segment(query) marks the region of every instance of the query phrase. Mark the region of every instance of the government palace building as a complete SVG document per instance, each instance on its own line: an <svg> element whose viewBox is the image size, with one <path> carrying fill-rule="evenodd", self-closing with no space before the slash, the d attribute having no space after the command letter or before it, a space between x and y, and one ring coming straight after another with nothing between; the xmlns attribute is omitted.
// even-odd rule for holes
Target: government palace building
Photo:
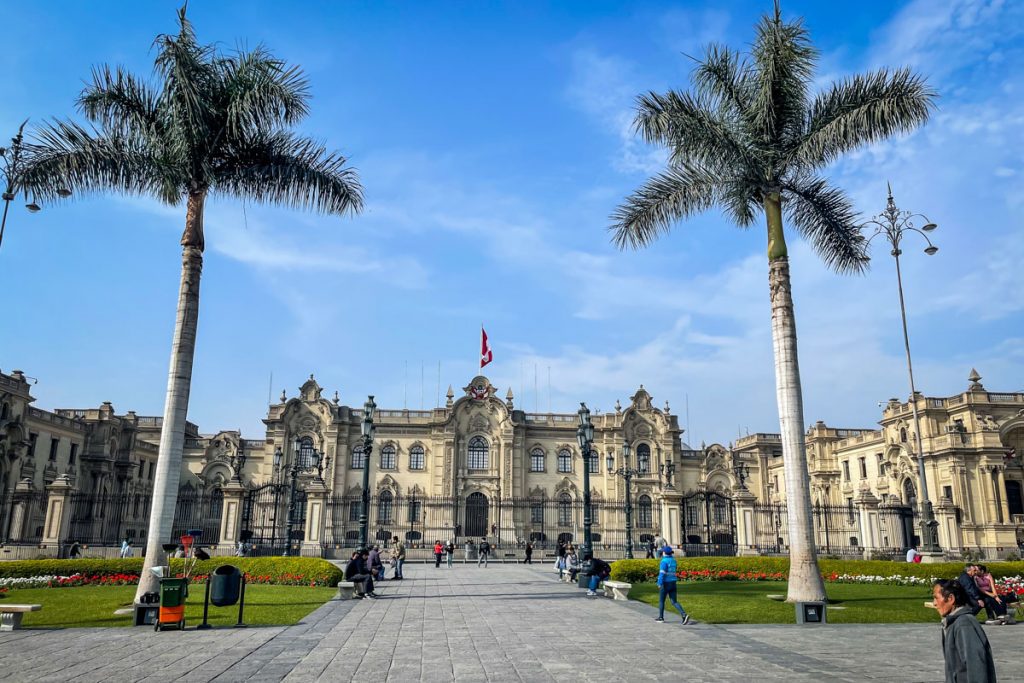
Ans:
<svg viewBox="0 0 1024 683"><path fill-rule="evenodd" d="M199 530L200 542L216 552L285 553L339 557L357 544L364 468L369 464L369 535L379 543L399 536L414 550L438 540L491 540L499 559L518 556L527 542L541 548L583 540L584 467L589 466L595 553L620 558L625 550L628 507L632 544L639 547L661 537L690 555L783 554L789 551L780 435L756 432L729 444L687 445L678 417L640 385L626 405L592 415L594 438L590 461L586 464L577 439L578 414L528 413L518 406L510 389L503 394L481 375L456 392L449 386L445 405L428 410L375 409L373 419L376 428L369 459L363 449L363 407L344 404L336 391L329 399L311 374L294 395L269 405L261 438L248 438L233 430L206 430L187 422L182 472L173 536ZM162 418L117 412L109 401L94 408L41 409L35 406L29 377L17 370L0 376L0 559L61 555L72 541L94 555L112 554L125 538L137 548L145 543ZM939 543L946 556L959 559L966 551L991 559L1016 553L1024 538L1024 448L1024 393L990 392L973 369L964 392L948 397L914 396L920 417L928 492L939 526ZM877 426L853 429L813 423L805 433L818 554L855 557L895 557L917 542L917 458L910 403L894 398L885 403Z"/></svg>

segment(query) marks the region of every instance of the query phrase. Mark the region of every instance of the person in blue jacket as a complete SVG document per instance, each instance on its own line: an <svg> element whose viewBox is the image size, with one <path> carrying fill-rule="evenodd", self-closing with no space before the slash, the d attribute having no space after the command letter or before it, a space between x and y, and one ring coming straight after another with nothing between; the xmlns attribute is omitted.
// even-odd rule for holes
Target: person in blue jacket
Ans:
<svg viewBox="0 0 1024 683"><path fill-rule="evenodd" d="M667 545L661 549L662 558L660 564L657 582L660 589L659 600L659 614L655 621L663 623L666 597L668 597L672 604L681 615L683 625L690 624L691 618L677 601L677 564L673 556L673 549Z"/></svg>

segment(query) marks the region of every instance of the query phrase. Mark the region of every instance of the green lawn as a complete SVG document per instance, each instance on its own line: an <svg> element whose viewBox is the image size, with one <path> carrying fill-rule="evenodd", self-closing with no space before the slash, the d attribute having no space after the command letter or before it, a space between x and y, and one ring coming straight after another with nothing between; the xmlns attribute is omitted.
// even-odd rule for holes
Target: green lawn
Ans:
<svg viewBox="0 0 1024 683"><path fill-rule="evenodd" d="M132 626L132 616L116 616L112 613L118 608L130 606L136 590L135 586L84 586L71 588L13 589L2 599L5 603L42 604L43 610L24 615L23 626L27 628L60 628L106 626ZM333 596L336 592L334 588L320 587L250 584L246 589L244 623L252 625L287 625L296 623ZM201 624L205 584L191 585L186 610L186 627ZM231 625L237 622L238 607L218 608L211 606L209 622L214 625Z"/></svg>
<svg viewBox="0 0 1024 683"><path fill-rule="evenodd" d="M740 624L795 623L795 607L791 604L767 599L768 594L786 594L786 582L747 582L723 581L719 582L679 582L677 596L680 603L696 620L709 623ZM938 622L938 613L933 609L924 607L923 602L932 600L929 587L914 587L854 584L827 584L830 608L827 613L829 623L885 623ZM634 584L628 596L657 607L658 602L658 587L653 583ZM667 604L666 612L676 616L674 608Z"/></svg>

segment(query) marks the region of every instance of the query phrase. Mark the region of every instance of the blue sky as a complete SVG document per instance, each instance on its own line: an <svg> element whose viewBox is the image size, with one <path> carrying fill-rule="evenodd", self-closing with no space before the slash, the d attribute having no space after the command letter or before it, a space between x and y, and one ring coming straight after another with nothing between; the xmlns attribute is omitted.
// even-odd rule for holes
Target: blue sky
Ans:
<svg viewBox="0 0 1024 683"><path fill-rule="evenodd" d="M491 336L496 361L485 370L503 395L510 384L525 409L572 411L580 400L605 411L643 385L691 425L687 441L728 442L741 432L777 431L763 228L740 232L715 212L681 225L646 251L619 253L608 243L607 215L663 158L630 134L633 97L644 91L688 87L689 59L711 40L742 49L769 2L605 3L332 3L200 2L188 8L201 40L232 46L261 44L306 70L313 91L312 114L300 129L351 158L367 190L367 211L354 219L330 218L220 199L208 204L206 260L190 418L205 431L236 428L260 436L271 372L275 399L284 388L291 396L310 373L352 406L373 392L382 407L431 407L450 383L458 390L476 373L480 323ZM923 212L940 224L934 258L908 247L904 273L918 386L931 396L961 392L974 365L992 391L1024 391L1024 245L1021 220L1024 198L1024 2L932 0L911 3L863 2L856 7L786 1L783 13L803 16L821 53L820 84L880 66L913 65L940 93L939 110L925 129L845 158L828 171L866 217L883 209L887 179L902 207ZM110 399L119 411L161 414L178 281L183 210L145 199L98 195L30 215L14 206L0 253L5 295L0 367L35 376L39 407L88 407ZM790 242L807 420L847 427L871 426L879 417L878 401L907 394L892 258L880 248L866 277L828 273L794 234ZM175 29L175 2L19 3L4 8L8 30L1 56L0 132L6 138L22 120L68 115L92 66L111 62L149 75L154 35Z"/></svg>

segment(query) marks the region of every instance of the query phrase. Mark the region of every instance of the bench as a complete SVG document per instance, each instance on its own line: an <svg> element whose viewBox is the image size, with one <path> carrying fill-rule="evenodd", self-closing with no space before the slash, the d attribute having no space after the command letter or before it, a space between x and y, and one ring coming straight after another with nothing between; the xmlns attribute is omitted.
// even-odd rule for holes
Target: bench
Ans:
<svg viewBox="0 0 1024 683"><path fill-rule="evenodd" d="M611 597L615 600L624 601L628 600L628 593L633 584L622 582L605 580L603 584L606 597Z"/></svg>
<svg viewBox="0 0 1024 683"><path fill-rule="evenodd" d="M342 581L337 584L338 591L336 597L337 599L346 600L353 599L356 597L355 588L355 582Z"/></svg>
<svg viewBox="0 0 1024 683"><path fill-rule="evenodd" d="M42 610L42 605L36 604L0 604L0 631L7 631L20 630L23 613L38 611Z"/></svg>

